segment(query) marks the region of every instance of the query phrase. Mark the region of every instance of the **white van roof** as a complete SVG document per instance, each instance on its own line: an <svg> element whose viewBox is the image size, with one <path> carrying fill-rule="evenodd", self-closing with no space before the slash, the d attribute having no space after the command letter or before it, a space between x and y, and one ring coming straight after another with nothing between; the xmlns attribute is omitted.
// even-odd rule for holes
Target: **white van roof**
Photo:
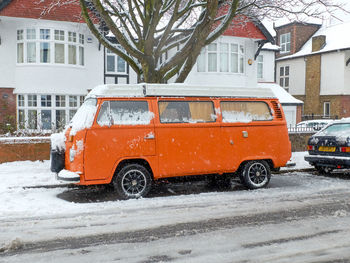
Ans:
<svg viewBox="0 0 350 263"><path fill-rule="evenodd" d="M139 97L152 96L175 97L189 96L208 97L232 97L255 98L276 98L276 97L270 88L248 88L224 86L199 86L182 84L157 84L141 83L139 84L108 84L95 87L87 96L87 98L94 97Z"/></svg>

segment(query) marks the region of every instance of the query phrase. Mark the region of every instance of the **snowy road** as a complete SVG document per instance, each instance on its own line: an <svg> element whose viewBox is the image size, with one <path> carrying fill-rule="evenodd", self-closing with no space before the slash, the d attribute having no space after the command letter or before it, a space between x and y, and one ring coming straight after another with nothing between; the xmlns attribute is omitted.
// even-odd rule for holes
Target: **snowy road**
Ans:
<svg viewBox="0 0 350 263"><path fill-rule="evenodd" d="M350 175L337 174L331 177L318 176L310 172L293 172L281 175L274 175L269 188L253 191L246 190L238 185L233 185L232 189L207 188L203 182L163 185L148 198L137 200L113 201L113 193L104 193L95 189L67 189L67 187L49 188L23 188L27 186L57 184L48 170L48 162L19 162L0 165L0 262L350 262ZM76 202L69 202L72 197Z"/></svg>

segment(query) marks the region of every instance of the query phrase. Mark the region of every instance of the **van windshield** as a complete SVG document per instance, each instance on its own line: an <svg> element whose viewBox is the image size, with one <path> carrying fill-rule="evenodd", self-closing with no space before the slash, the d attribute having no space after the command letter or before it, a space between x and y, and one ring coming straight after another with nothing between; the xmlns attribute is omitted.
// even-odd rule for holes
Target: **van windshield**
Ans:
<svg viewBox="0 0 350 263"><path fill-rule="evenodd" d="M70 135L74 135L79 131L91 127L93 123L97 108L97 99L95 98L88 98L82 105L78 110L72 119L70 123L71 131L70 130Z"/></svg>

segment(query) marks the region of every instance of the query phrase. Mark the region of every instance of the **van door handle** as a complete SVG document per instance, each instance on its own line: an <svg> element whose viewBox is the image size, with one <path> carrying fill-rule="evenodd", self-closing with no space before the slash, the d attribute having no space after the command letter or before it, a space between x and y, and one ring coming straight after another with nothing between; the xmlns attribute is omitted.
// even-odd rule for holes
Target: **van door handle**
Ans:
<svg viewBox="0 0 350 263"><path fill-rule="evenodd" d="M152 133L148 134L143 138L147 140L151 139L155 139L155 135Z"/></svg>

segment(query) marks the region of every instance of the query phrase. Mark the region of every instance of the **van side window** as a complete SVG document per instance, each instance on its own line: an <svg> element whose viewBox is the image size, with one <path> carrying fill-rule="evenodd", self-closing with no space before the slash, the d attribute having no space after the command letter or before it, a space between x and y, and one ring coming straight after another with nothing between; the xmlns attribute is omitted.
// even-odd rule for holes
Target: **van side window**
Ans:
<svg viewBox="0 0 350 263"><path fill-rule="evenodd" d="M116 101L105 101L102 105L97 119L97 123L101 126L108 125L131 125L150 124L150 121L153 119L154 115L153 113L149 111L148 105L147 101Z"/></svg>
<svg viewBox="0 0 350 263"><path fill-rule="evenodd" d="M273 118L269 106L265 102L253 101L229 101L225 102L220 102L221 107L223 122L229 123L240 122L245 122L245 123L253 121L259 121L272 120Z"/></svg>
<svg viewBox="0 0 350 263"><path fill-rule="evenodd" d="M209 101L159 101L158 105L159 107L160 123L182 123L215 122L216 116L214 112L214 107L213 102Z"/></svg>

